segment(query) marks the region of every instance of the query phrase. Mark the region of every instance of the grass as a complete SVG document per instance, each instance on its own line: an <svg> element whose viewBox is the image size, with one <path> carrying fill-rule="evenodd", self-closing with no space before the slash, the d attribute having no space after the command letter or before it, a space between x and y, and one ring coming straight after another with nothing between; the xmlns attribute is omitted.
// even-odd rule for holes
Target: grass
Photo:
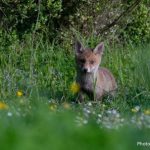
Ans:
<svg viewBox="0 0 150 150"><path fill-rule="evenodd" d="M103 103L98 102L96 103L87 99L83 104L77 104L73 103L76 97L70 90L70 86L75 80L75 66L73 49L70 44L66 45L60 44L56 41L51 43L47 41L43 41L41 37L35 37L29 36L22 42L15 41L10 45L1 44L0 59L0 96L1 100L0 113L0 130L1 128L0 140L1 146L3 150L12 149L18 150L35 149L99 149L113 149L117 150L136 149L142 149L146 147L137 146L137 141L145 142L149 142L150 114L150 91L149 93L150 85L149 77L150 75L150 64L149 59L150 55L149 51L150 45L143 47L125 46L127 47L117 46L110 46L105 42L106 47L103 59L102 65L110 69L116 77L118 84L118 92L114 100L110 101L109 97L106 97ZM89 39L84 43L90 43L90 46L95 46L97 40ZM17 94L18 91L24 95ZM7 106L6 108L3 104Z"/></svg>

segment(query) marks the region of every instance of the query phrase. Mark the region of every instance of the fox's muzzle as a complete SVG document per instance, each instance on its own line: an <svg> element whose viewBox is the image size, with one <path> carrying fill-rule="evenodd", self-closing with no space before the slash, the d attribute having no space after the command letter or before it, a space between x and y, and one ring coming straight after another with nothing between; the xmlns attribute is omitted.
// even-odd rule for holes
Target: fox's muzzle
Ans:
<svg viewBox="0 0 150 150"><path fill-rule="evenodd" d="M86 73L87 73L88 69L87 68L83 68L83 72Z"/></svg>
<svg viewBox="0 0 150 150"><path fill-rule="evenodd" d="M89 68L84 67L86 68L82 68L82 71L85 73L90 73L91 71L91 69Z"/></svg>

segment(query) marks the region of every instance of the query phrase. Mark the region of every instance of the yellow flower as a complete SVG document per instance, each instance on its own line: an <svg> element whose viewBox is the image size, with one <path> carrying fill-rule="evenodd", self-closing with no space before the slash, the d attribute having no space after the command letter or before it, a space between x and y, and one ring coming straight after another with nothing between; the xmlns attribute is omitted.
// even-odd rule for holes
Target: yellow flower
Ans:
<svg viewBox="0 0 150 150"><path fill-rule="evenodd" d="M80 91L80 87L79 83L75 82L74 81L71 85L70 89L73 94L75 94L79 92Z"/></svg>
<svg viewBox="0 0 150 150"><path fill-rule="evenodd" d="M135 113L138 112L135 108L132 108L131 111Z"/></svg>
<svg viewBox="0 0 150 150"><path fill-rule="evenodd" d="M23 96L23 92L21 91L17 91L17 93L16 93L18 97L19 97Z"/></svg>
<svg viewBox="0 0 150 150"><path fill-rule="evenodd" d="M138 106L135 107L130 110L135 113L139 111L140 109L140 107Z"/></svg>
<svg viewBox="0 0 150 150"><path fill-rule="evenodd" d="M52 111L55 111L57 109L57 105L52 103L49 105L49 109Z"/></svg>
<svg viewBox="0 0 150 150"><path fill-rule="evenodd" d="M8 105L3 102L0 102L0 110L8 109Z"/></svg>
<svg viewBox="0 0 150 150"><path fill-rule="evenodd" d="M65 109L70 109L70 104L66 102L65 103L64 101L63 106Z"/></svg>
<svg viewBox="0 0 150 150"><path fill-rule="evenodd" d="M150 115L150 109L146 110L144 112L145 115Z"/></svg>

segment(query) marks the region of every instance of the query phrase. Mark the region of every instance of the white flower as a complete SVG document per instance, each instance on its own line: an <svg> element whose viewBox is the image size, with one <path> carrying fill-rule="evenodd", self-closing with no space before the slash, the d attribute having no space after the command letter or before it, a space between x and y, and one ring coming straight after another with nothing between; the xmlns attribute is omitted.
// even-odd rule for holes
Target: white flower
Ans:
<svg viewBox="0 0 150 150"><path fill-rule="evenodd" d="M89 101L88 106L92 106L92 103L90 102Z"/></svg>
<svg viewBox="0 0 150 150"><path fill-rule="evenodd" d="M98 114L98 117L101 118L103 116L100 114Z"/></svg>
<svg viewBox="0 0 150 150"><path fill-rule="evenodd" d="M13 115L11 114L13 113L9 112L6 114L10 117Z"/></svg>
<svg viewBox="0 0 150 150"><path fill-rule="evenodd" d="M88 121L84 119L83 122L83 124L87 124L88 122Z"/></svg>

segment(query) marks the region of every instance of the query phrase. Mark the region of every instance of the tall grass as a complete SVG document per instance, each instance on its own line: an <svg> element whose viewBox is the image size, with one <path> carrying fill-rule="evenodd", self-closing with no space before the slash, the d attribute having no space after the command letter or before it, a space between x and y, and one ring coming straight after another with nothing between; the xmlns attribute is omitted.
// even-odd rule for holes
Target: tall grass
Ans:
<svg viewBox="0 0 150 150"><path fill-rule="evenodd" d="M105 41L105 49L101 66L106 67L112 71L118 83L118 91L116 96L112 102L107 98L101 103L92 104L86 102L80 105L70 103L77 97L70 92L70 85L75 79L76 74L73 48L69 42L66 46L64 43L60 43L56 40L52 42L43 39L42 36L37 36L29 35L21 42L15 41L8 45L1 45L0 58L0 95L1 101L5 102L10 108L5 110L0 110L0 126L1 132L0 137L0 141L2 149L13 149L17 150L32 149L75 149L101 149L140 149L136 144L137 141L147 141L149 136L147 128L150 128L149 108L150 92L150 60L149 62L150 54L149 50L150 45L143 47L135 47L131 45L125 46L127 47L121 46L109 45L107 41ZM99 41L96 37L91 37L87 39L83 38L83 43L92 47L96 46ZM24 93L22 97L15 96L18 89ZM148 109L145 116L144 111ZM135 107L140 109L136 111Z"/></svg>
<svg viewBox="0 0 150 150"><path fill-rule="evenodd" d="M42 94L53 99L57 99L59 100L63 98L66 100L69 98L69 87L71 83L75 80L75 72L74 51L72 46L64 47L56 41L51 42L51 43L46 40L44 42L42 36L35 37L31 36L27 36L23 42L13 42L11 45L0 51L0 59L1 63L0 78L1 78L0 83L1 90L0 95L1 97L5 97L14 95L15 91L20 90L24 90L25 94L30 95L33 89L37 88L40 92ZM138 48L137 47L129 46L125 47L121 46L109 46L105 41L105 49L101 65L106 67L110 69L114 74L117 80L118 84L118 90L124 94L126 93L128 89L132 90L131 93L135 91L135 90L139 90L138 92L142 92L141 90L149 90L150 81L149 77L150 73L149 58L150 54L148 50L150 46ZM88 39L84 39L84 44L93 47L97 44L98 40L93 37Z"/></svg>

